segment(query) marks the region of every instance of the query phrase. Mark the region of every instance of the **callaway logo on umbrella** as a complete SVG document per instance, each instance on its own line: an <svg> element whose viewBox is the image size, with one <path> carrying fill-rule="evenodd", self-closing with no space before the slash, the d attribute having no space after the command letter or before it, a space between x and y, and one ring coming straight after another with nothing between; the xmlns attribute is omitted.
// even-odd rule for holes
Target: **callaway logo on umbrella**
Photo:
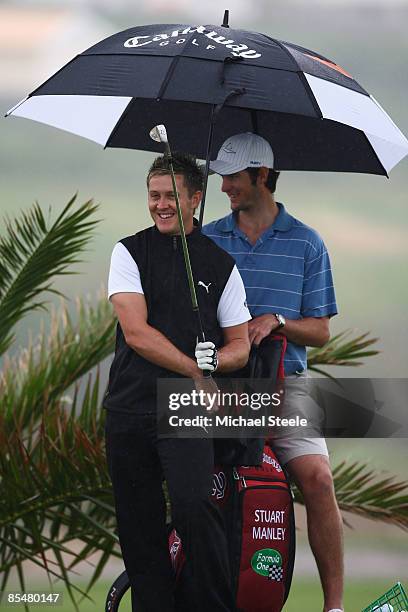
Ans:
<svg viewBox="0 0 408 612"><path fill-rule="evenodd" d="M213 30L213 26L188 26L181 30L176 29L169 33L167 31L160 34L152 35L142 35L134 36L125 41L124 46L133 48L146 46L158 42L160 47L166 46L170 44L174 44L179 45L188 42L192 45L200 47L204 46L206 51L212 51L217 49L215 44L224 46L224 48L230 50L231 56L253 59L260 57L262 54L253 49L249 49L246 44L238 44L232 39L224 36L220 36L217 32ZM190 34L195 34L193 39Z"/></svg>

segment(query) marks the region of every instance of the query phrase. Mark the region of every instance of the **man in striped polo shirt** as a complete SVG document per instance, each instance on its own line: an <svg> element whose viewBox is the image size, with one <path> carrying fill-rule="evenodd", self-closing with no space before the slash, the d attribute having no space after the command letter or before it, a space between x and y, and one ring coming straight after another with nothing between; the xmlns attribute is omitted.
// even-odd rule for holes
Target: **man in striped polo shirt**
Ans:
<svg viewBox="0 0 408 612"><path fill-rule="evenodd" d="M221 147L217 159L210 163L211 170L223 177L221 190L229 196L232 213L205 226L203 232L234 257L246 289L249 309L253 318L249 325L249 336L252 343L257 345L272 332L278 331L286 336L288 342L284 363L285 375L290 381L285 400L285 410L294 413L315 411L316 405L306 392L304 379L307 375L306 346L323 346L329 339L329 320L337 311L329 258L325 245L317 232L289 214L283 205L275 201L274 194L279 173L274 170L274 158L272 148L266 140L252 133L243 133L228 138ZM302 492L307 512L309 541L317 563L324 594L324 612L342 611L343 566L342 520L336 500L326 444L323 438L274 439L274 447L281 462L285 465Z"/></svg>

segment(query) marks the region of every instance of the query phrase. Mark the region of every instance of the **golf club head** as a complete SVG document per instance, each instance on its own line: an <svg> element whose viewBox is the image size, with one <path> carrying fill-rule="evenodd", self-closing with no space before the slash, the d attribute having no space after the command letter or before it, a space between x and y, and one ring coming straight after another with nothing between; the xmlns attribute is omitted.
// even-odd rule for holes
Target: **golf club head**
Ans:
<svg viewBox="0 0 408 612"><path fill-rule="evenodd" d="M154 141L168 144L167 132L165 126L162 124L153 127L150 131L150 136Z"/></svg>

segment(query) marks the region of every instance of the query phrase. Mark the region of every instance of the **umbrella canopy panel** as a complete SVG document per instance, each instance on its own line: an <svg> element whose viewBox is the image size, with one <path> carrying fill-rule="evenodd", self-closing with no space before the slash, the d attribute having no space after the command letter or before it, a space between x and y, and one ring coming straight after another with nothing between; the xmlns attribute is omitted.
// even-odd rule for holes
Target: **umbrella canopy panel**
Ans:
<svg viewBox="0 0 408 612"><path fill-rule="evenodd" d="M253 131L263 136L272 144L278 170L327 170L385 174L408 153L408 142L388 116L375 101L343 68L316 52L254 32L212 26L194 26L175 24L158 24L127 29L104 40L76 57L9 113L36 120L79 134L106 146L160 151L148 137L149 129L160 122L166 125L173 148L205 157L212 112L219 107L211 153L214 157L222 142L230 135L244 131Z"/></svg>
<svg viewBox="0 0 408 612"><path fill-rule="evenodd" d="M259 133L272 144L275 158L275 169L280 170L305 170L361 172L361 162L362 156L366 158L365 173L384 174L384 170L377 156L372 156L372 148L364 133L333 121L282 114L272 115L268 112L225 106L218 116L211 149L211 157L215 158L218 151L224 141L233 134L247 131ZM166 125L172 148L181 151L187 151L204 160L206 153L206 147L211 111L211 106L198 104L163 101L152 104L150 100L135 99L131 103L108 141L108 146L116 146L161 152L161 149L149 137L145 127L160 124Z"/></svg>
<svg viewBox="0 0 408 612"><path fill-rule="evenodd" d="M31 96L68 95L127 97L185 101L212 104L221 104L229 92L238 89L244 90L239 100L231 100L228 104L281 112L298 113L313 116L321 116L303 79L296 71L287 71L230 63L208 62L201 58L196 60L184 57L177 58L138 56L135 64L135 57L99 56L79 56L70 62L67 66L34 92Z"/></svg>

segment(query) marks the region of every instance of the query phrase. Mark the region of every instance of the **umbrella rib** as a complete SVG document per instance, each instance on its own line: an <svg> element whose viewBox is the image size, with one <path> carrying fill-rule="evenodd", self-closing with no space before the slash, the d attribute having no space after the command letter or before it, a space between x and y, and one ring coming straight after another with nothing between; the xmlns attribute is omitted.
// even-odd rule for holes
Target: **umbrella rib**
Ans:
<svg viewBox="0 0 408 612"><path fill-rule="evenodd" d="M363 134L368 144L371 148L374 154L378 161L379 165L383 168L384 172L384 176L389 179L389 175L387 171L379 157L375 149L371 143L365 131L361 130L360 130Z"/></svg>
<svg viewBox="0 0 408 612"><path fill-rule="evenodd" d="M188 46L187 44L183 46L181 51L178 55L174 56L172 60L169 68L158 93L157 99L159 102L164 95L171 77L173 74L179 60L183 55L185 50L186 50ZM189 34L188 43L195 34L194 32Z"/></svg>
<svg viewBox="0 0 408 612"><path fill-rule="evenodd" d="M298 74L301 81L302 81L303 85L311 103L317 114L319 119L324 119L323 114L319 106L311 88L306 78L304 73L301 70L296 73Z"/></svg>
<svg viewBox="0 0 408 612"><path fill-rule="evenodd" d="M284 44L280 41L269 36L265 34L261 34L269 40L271 40L278 45L281 49L290 59L297 68L295 71L299 76L305 88L305 90L312 104L312 105L318 116L318 118L323 118L322 112L314 96L311 88L304 75L303 71L298 64L294 58Z"/></svg>
<svg viewBox="0 0 408 612"><path fill-rule="evenodd" d="M288 57L294 65L296 68L295 72L297 72L298 71L300 67L294 58L282 42L269 36L265 34L261 33L261 35L269 41L272 41L279 46Z"/></svg>
<svg viewBox="0 0 408 612"><path fill-rule="evenodd" d="M109 146L109 142L113 139L112 138L116 133L119 127L122 123L125 118L128 114L130 109L135 103L135 98L133 97L123 111L110 133L108 137L104 146L104 150L105 149Z"/></svg>
<svg viewBox="0 0 408 612"><path fill-rule="evenodd" d="M166 90L171 77L172 77L175 69L180 58L181 54L178 55L173 57L173 58L170 65L166 75L163 81L158 94L157 96L157 100L160 101Z"/></svg>
<svg viewBox="0 0 408 612"><path fill-rule="evenodd" d="M77 55L65 64L58 70L42 83L27 96L29 99L29 97L37 95L37 92L45 86L49 81L55 77L71 64L81 56L81 54L77 54Z"/></svg>

